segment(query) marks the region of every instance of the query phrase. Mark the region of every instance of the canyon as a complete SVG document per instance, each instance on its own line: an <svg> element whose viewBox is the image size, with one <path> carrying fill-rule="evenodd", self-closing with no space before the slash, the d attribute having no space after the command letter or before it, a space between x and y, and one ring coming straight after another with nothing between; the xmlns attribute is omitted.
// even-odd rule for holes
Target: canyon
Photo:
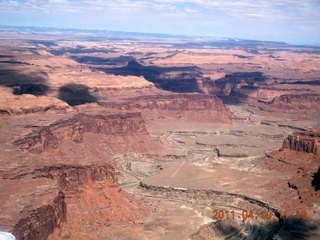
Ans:
<svg viewBox="0 0 320 240"><path fill-rule="evenodd" d="M1 28L0 56L0 185L1 193L0 230L12 233L19 239L202 239L318 239L320 235L320 127L319 47L297 46L274 42L252 42L217 39L165 38L158 36L130 36L114 33L106 36L98 32L51 32L35 34L38 30L31 29L21 33Z"/></svg>

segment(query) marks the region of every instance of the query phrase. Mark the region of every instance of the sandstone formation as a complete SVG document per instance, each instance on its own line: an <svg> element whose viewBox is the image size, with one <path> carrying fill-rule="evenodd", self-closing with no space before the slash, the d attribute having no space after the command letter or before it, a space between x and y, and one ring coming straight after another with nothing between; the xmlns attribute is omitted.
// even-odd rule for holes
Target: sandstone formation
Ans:
<svg viewBox="0 0 320 240"><path fill-rule="evenodd" d="M266 167L286 176L288 180L287 183L288 188L290 188L296 191L296 196L292 199L297 199L301 206L305 206L312 205L313 202L318 202L320 197L318 192L316 190L316 183L319 179L317 174L319 166L319 132L315 128L313 131L301 132L290 135L283 141L283 146L280 150L269 153L267 158L262 161ZM291 207L297 208L297 206L293 206Z"/></svg>
<svg viewBox="0 0 320 240"><path fill-rule="evenodd" d="M62 225L66 218L66 212L65 197L64 193L60 191L56 184L50 179L35 179L4 180L2 176L1 192L2 194L1 219L6 219L6 221L1 222L1 229L7 231L11 232L15 235L17 239L47 239L49 235L53 233L54 229Z"/></svg>
<svg viewBox="0 0 320 240"><path fill-rule="evenodd" d="M314 119L319 117L319 109L320 95L317 93L313 93L307 92L309 93L297 94L298 93L292 94L283 94L274 98L268 102L260 102L259 106L261 110L269 112L274 112L272 113L278 115L282 112L284 113L288 113L298 118L309 118Z"/></svg>
<svg viewBox="0 0 320 240"><path fill-rule="evenodd" d="M75 142L81 142L83 138L83 133L89 132L97 134L120 135L132 134L147 135L145 125L140 113L125 113L127 114L105 115L97 115L93 116L82 114L76 114L71 118L64 120L59 120L47 126L43 126L33 130L31 133L19 139L15 140L13 144L18 146L23 150L27 150L39 153L43 151L47 148L57 148L61 143L63 141L68 138Z"/></svg>
<svg viewBox="0 0 320 240"><path fill-rule="evenodd" d="M77 234L72 223L75 221L72 217L75 213L73 207L76 204L81 204L78 199L81 197L81 202L86 199L89 190L95 194L96 198L92 200L88 199L85 201L96 201L113 210L117 214L111 214L110 210L106 211L102 209L100 213L101 217L108 218L104 221L119 221L124 224L140 217L142 213L136 209L134 201L131 196L119 191L117 183L117 174L114 167L108 163L104 165L90 165L86 166L64 165L49 166L41 169L36 169L32 172L11 176L6 182L7 184L2 192L8 196L13 196L14 191L23 192L24 186L17 186L17 180L27 182L30 177L34 179L33 184L36 188L45 187L42 194L37 190L32 193L37 195L39 199L35 199L31 196L27 196L31 202L25 208L22 204L22 209L19 214L11 215L13 217L10 222L5 226L5 230L13 232L17 239L47 239L56 230L57 238L61 238L61 232L56 229L69 224L72 229L68 229L71 238L76 238ZM78 217L78 221L82 220L85 224L85 218L89 218L95 213L89 213ZM55 196L50 193L50 189L58 183L58 188ZM51 194L52 198L48 205L42 205L44 200L48 199ZM1 213L6 214L14 213L14 209L10 208ZM126 212L121 210L121 204L126 205ZM50 185L39 185L45 180ZM40 206L35 208L38 201ZM131 214L124 214L129 210ZM102 198L106 193L108 197ZM12 201L12 197L7 200Z"/></svg>
<svg viewBox="0 0 320 240"><path fill-rule="evenodd" d="M24 115L23 130L21 132L21 115L5 115L1 118L3 131L1 137L2 162L6 165L0 170L2 199L1 219L8 219L0 224L1 229L12 232L19 239L48 239L51 234L53 239L59 239L68 237L72 239L80 239L82 234L88 234L91 222L98 221L106 225L112 224L112 230L121 229L127 225L135 226L134 222L144 216L146 211L139 202L118 187L118 174L115 167L111 162L112 151L122 155L131 151L137 152L156 151L162 149L161 145L149 136L140 112L109 112L97 105L81 107L54 115L50 112L43 112L39 121L35 112ZM86 230L80 230L80 226L85 226ZM95 209L100 208L98 217ZM18 159L24 158L23 165Z"/></svg>
<svg viewBox="0 0 320 240"><path fill-rule="evenodd" d="M65 111L68 109L69 105L62 101L58 99L53 97L43 96L36 96L28 94L20 95L13 95L11 90L7 88L0 87L1 100L0 105L0 115L12 115L23 114L39 112L43 112L52 110L55 111Z"/></svg>
<svg viewBox="0 0 320 240"><path fill-rule="evenodd" d="M24 218L20 218L16 225L14 226L12 230L10 229L16 237L18 239L41 239L45 240L54 232L55 228L61 227L66 218L66 208L64 200L64 196L61 192L53 201L53 205L49 205L38 208L31 212L28 216Z"/></svg>
<svg viewBox="0 0 320 240"><path fill-rule="evenodd" d="M125 99L122 103L102 102L98 104L108 108L113 108L125 110L139 110L145 113L148 111L152 112L151 117L160 117L181 119L195 121L206 122L229 123L232 118L234 117L230 110L225 106L219 98L211 96L196 94L179 94L171 95L165 94L167 95L158 95L144 96Z"/></svg>
<svg viewBox="0 0 320 240"><path fill-rule="evenodd" d="M292 94L282 95L271 102L271 104L276 103L282 104L280 103L293 105L298 104L307 104L305 103L314 104L319 103L320 99L320 95L319 94L312 93L308 94Z"/></svg>
<svg viewBox="0 0 320 240"><path fill-rule="evenodd" d="M290 135L284 140L283 145L283 149L286 148L296 151L302 151L308 153L313 153L318 156L320 155L320 134L316 132L309 132L305 133L297 133L293 135Z"/></svg>

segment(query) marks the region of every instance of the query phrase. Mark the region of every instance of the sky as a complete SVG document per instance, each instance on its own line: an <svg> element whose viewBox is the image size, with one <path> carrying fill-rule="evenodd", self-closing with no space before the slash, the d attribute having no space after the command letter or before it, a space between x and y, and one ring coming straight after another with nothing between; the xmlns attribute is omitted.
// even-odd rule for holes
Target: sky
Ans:
<svg viewBox="0 0 320 240"><path fill-rule="evenodd" d="M216 0L109 0L0 0L0 25L15 26L30 26L104 30L151 33L181 34L185 35L235 38L259 40L280 41L295 44L320 45L320 0Z"/></svg>

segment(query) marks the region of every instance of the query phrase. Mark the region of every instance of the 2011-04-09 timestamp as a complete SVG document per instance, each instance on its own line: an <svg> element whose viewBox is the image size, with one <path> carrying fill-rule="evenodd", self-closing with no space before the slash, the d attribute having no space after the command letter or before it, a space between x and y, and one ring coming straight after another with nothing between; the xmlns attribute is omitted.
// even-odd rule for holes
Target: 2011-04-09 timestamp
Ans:
<svg viewBox="0 0 320 240"><path fill-rule="evenodd" d="M269 220L273 218L275 216L281 219L295 218L302 219L304 220L308 218L308 213L306 210L288 211L279 211L276 213L270 210L263 210L258 213L257 213L252 210L247 211L247 210L238 211L230 210L232 211L224 210L213 210L213 214L212 219L237 219L237 218L242 220L251 219L257 219L259 218Z"/></svg>

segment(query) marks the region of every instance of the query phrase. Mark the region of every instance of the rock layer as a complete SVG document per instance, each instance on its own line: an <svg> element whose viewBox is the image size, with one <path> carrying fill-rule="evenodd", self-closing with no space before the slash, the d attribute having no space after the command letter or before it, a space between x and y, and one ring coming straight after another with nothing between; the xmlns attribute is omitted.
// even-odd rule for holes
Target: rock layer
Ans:
<svg viewBox="0 0 320 240"><path fill-rule="evenodd" d="M315 184L317 180L316 173L319 167L319 150L320 142L319 133L316 129L312 131L294 133L286 138L283 143L283 147L278 151L274 151L268 154L266 158L256 161L260 164L262 163L264 168L275 171L275 173L286 177L286 187L283 191L290 189L295 192L292 197L290 202L291 208L300 208L309 206L316 202L319 202L319 193L316 191ZM278 185L280 181L276 181L269 186Z"/></svg>
<svg viewBox="0 0 320 240"><path fill-rule="evenodd" d="M290 135L284 140L283 144L283 148L287 148L296 151L300 151L308 153L313 153L319 156L320 152L320 133L308 132L306 133L296 133L292 135Z"/></svg>
<svg viewBox="0 0 320 240"><path fill-rule="evenodd" d="M13 232L17 239L24 239L28 240L35 239L45 240L55 232L55 237L62 238L61 232L56 229L63 228L64 225L73 227L73 223L81 220L83 224L87 224L84 219L94 217L96 213L87 207L86 214L81 214L78 220L72 219L75 210L71 207L78 205L77 211L83 207L83 201L92 201L89 192L91 192L97 197L93 200L102 204L105 210L101 214L110 221L120 221L124 224L129 222L141 216L141 212L133 205L137 203L131 196L120 190L117 183L118 179L115 167L110 164L102 165L90 165L86 166L80 165L62 165L50 166L16 175L12 175L10 179L7 179L8 183L7 189L16 188L14 184L17 180L22 181L31 177L36 185L46 178L52 180L50 186L57 183L60 190L58 191L56 196L46 204L42 205L46 197L46 189L52 188L47 186L40 195L39 203L39 207L33 207L37 204L30 205L31 209L24 207L23 210L12 219L12 223L17 222L13 225L2 226L8 231ZM39 185L35 187L34 193L37 193ZM7 192L11 190L6 190L6 195L13 195ZM126 218L121 217L126 213ZM77 235L74 231L73 236ZM9 176L3 176L4 179ZM126 206L124 210L122 205ZM20 184L19 188L23 188ZM19 192L19 189L14 189Z"/></svg>
<svg viewBox="0 0 320 240"><path fill-rule="evenodd" d="M105 115L107 116L99 115L94 115L92 116L84 114L78 114L66 120L59 120L47 126L39 127L34 130L29 134L21 138L14 141L14 145L19 146L21 149L39 153L48 148L56 148L66 139L70 139L76 142L81 142L83 138L83 134L88 132L97 134L118 135L147 134L143 119L141 117L141 113L127 113L125 114Z"/></svg>
<svg viewBox="0 0 320 240"><path fill-rule="evenodd" d="M153 95L130 98L121 103L105 102L98 103L104 107L115 108L125 110L132 110L151 111L155 116L162 117L169 117L182 118L188 120L193 120L211 122L228 123L234 115L222 102L220 99L214 96L210 96L201 94L179 94L161 95Z"/></svg>
<svg viewBox="0 0 320 240"><path fill-rule="evenodd" d="M25 217L20 219L14 227L12 231L16 238L19 239L31 240L33 239L46 240L50 234L54 232L55 228L61 227L66 220L66 205L64 199L64 194L60 191L57 197L53 201L52 205L46 205L31 211L29 215Z"/></svg>

